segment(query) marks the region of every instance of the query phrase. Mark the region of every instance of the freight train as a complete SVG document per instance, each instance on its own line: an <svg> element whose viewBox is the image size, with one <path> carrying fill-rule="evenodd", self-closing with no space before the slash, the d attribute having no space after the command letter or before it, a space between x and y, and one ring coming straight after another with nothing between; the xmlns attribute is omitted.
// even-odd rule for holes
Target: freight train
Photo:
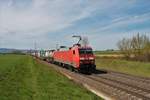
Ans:
<svg viewBox="0 0 150 100"><path fill-rule="evenodd" d="M49 50L45 51L43 50L39 51L37 55L38 57L39 58L43 60L47 61L51 63L58 64L64 67L71 69L73 71L75 71L83 73L91 73L95 72L96 68L95 61L95 57L93 53L92 47L88 46L84 45L86 46L80 46L82 45L78 43L76 44L75 44L67 50L59 50L61 49L53 50Z"/></svg>

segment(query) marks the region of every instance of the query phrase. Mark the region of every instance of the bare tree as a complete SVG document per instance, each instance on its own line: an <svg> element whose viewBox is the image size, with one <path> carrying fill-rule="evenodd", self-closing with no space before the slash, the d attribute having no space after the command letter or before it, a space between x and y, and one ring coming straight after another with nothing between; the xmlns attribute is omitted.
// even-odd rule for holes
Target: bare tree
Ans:
<svg viewBox="0 0 150 100"><path fill-rule="evenodd" d="M87 37L82 37L81 44L84 46L88 46L89 45L89 41Z"/></svg>
<svg viewBox="0 0 150 100"><path fill-rule="evenodd" d="M131 40L129 39L124 38L117 43L119 49L122 51L126 58L129 58L130 57L132 52L131 47Z"/></svg>
<svg viewBox="0 0 150 100"><path fill-rule="evenodd" d="M124 38L117 43L118 48L122 51L127 58L131 57L131 55L134 55L135 59L139 60L137 59L143 60L149 58L150 61L150 41L149 37L148 37L145 35L141 35L138 33L137 35L132 37L133 38Z"/></svg>

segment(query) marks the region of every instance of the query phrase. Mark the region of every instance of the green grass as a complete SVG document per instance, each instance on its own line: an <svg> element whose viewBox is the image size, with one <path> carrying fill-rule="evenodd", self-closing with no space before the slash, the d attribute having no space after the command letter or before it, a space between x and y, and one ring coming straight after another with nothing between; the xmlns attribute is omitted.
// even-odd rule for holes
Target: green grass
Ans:
<svg viewBox="0 0 150 100"><path fill-rule="evenodd" d="M150 77L150 63L142 62L130 61L118 59L113 59L101 58L97 57L96 60L96 62L97 68L102 69L104 69L116 71L125 73L139 76Z"/></svg>
<svg viewBox="0 0 150 100"><path fill-rule="evenodd" d="M103 54L122 54L121 51L117 50L113 50L115 51L94 51L95 56L96 55Z"/></svg>
<svg viewBox="0 0 150 100"><path fill-rule="evenodd" d="M73 82L55 71L51 68L45 65L41 64L37 62L29 56L23 55L0 55L0 100L97 100L101 99L94 94L90 92L78 85Z"/></svg>

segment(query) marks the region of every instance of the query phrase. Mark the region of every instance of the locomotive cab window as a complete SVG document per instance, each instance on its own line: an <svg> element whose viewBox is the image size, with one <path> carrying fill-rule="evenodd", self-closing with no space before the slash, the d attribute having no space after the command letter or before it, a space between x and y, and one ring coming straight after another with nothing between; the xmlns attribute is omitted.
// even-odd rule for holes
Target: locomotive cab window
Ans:
<svg viewBox="0 0 150 100"><path fill-rule="evenodd" d="M75 55L75 50L73 50L73 54Z"/></svg>
<svg viewBox="0 0 150 100"><path fill-rule="evenodd" d="M92 49L79 49L79 54L93 54L93 53Z"/></svg>

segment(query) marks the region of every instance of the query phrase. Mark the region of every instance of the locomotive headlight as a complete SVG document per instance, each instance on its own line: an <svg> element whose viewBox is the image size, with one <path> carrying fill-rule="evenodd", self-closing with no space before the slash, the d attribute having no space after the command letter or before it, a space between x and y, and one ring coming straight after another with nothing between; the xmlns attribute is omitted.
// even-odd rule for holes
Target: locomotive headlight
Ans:
<svg viewBox="0 0 150 100"><path fill-rule="evenodd" d="M80 64L83 64L83 61L81 59Z"/></svg>
<svg viewBox="0 0 150 100"><path fill-rule="evenodd" d="M91 63L95 63L94 59L93 61L92 59Z"/></svg>
<svg viewBox="0 0 150 100"><path fill-rule="evenodd" d="M85 58L83 57L81 57L80 60L85 60Z"/></svg>
<svg viewBox="0 0 150 100"><path fill-rule="evenodd" d="M94 60L94 58L93 57L89 57L89 60Z"/></svg>

